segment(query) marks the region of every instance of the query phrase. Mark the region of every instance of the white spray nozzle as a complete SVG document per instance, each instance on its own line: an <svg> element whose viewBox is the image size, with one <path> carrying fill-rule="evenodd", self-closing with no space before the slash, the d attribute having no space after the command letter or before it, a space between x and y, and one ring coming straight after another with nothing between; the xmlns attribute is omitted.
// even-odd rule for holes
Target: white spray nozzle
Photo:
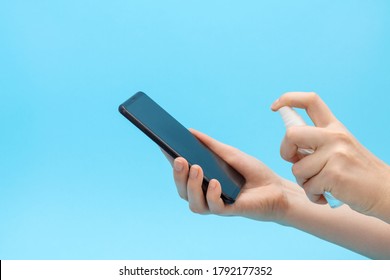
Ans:
<svg viewBox="0 0 390 280"><path fill-rule="evenodd" d="M290 107L284 106L285 107L281 107L278 111L280 113L286 127L287 128L289 128L293 126L302 126L306 125L305 121L302 118L295 110Z"/></svg>
<svg viewBox="0 0 390 280"><path fill-rule="evenodd" d="M306 124L302 117L293 109L291 107L285 106L280 108L278 111L280 113L285 125L286 129L287 129L294 126L305 126ZM315 152L311 149L298 148L298 152L302 154L303 155L309 155Z"/></svg>

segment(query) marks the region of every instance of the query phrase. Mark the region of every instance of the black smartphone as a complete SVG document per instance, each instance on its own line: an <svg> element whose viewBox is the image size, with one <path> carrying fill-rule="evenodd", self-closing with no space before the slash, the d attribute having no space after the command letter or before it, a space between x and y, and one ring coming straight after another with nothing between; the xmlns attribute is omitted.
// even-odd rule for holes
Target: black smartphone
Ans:
<svg viewBox="0 0 390 280"><path fill-rule="evenodd" d="M204 192L206 192L209 181L214 178L220 182L222 189L222 198L224 202L230 204L234 202L242 187L245 182L244 177L208 148L200 141L186 128L143 92L138 92L118 107L120 112L124 116L143 132L156 143L173 158L182 157L186 159L190 166L196 164L202 167L204 175L202 187Z"/></svg>

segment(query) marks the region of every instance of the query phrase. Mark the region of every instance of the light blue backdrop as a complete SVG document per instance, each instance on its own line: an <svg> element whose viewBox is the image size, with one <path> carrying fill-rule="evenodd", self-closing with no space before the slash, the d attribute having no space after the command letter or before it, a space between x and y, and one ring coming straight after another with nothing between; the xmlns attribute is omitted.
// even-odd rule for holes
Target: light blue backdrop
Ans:
<svg viewBox="0 0 390 280"><path fill-rule="evenodd" d="M317 91L337 115L365 146L386 161L390 161L390 143L388 106L390 99L390 5L388 1L85 1L32 1L2 0L0 15L0 259L360 259L364 257L294 229L238 218L194 215L176 193L169 165L156 146L146 138L117 112L117 106L138 90L145 91L185 125L196 128L259 158L281 175L293 179L289 165L279 157L279 146L284 133L284 127L278 115L270 111L269 106L284 91Z"/></svg>

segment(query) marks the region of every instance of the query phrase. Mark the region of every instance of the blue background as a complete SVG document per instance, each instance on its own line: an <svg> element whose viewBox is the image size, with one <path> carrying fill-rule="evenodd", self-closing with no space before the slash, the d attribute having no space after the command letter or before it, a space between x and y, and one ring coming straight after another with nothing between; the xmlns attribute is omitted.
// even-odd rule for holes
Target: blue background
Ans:
<svg viewBox="0 0 390 280"><path fill-rule="evenodd" d="M289 165L279 157L279 146L284 133L284 127L278 115L270 111L269 106L278 96L287 91L317 91L335 114L367 148L389 163L390 157L388 119L388 108L390 89L390 5L388 1L82 1L32 1L2 0L0 17L0 259L365 259L362 256L292 228L244 219L197 215L190 212L186 203L178 197L171 174L171 168L156 146L117 112L117 106L138 90L145 91L185 125L199 129L260 159L281 175L293 179Z"/></svg>

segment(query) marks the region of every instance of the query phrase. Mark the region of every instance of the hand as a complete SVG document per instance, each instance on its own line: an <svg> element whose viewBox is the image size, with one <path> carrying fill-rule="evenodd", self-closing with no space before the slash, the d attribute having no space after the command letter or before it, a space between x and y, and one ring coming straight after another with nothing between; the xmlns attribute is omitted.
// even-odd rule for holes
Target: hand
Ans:
<svg viewBox="0 0 390 280"><path fill-rule="evenodd" d="M196 137L229 164L245 177L246 182L236 200L234 204L226 205L221 198L221 186L216 179L210 180L206 196L205 198L202 188L203 172L200 166L194 165L189 169L187 161L183 158L179 157L173 161L171 157L165 154L172 164L174 172L173 174L178 192L181 198L188 200L190 209L196 213L204 214L211 213L221 215L238 215L257 220L268 221L272 220L281 223L288 223L284 218L291 205L291 197L305 197L304 193L299 187L292 183L279 177L260 161L246 154L235 148L219 142L212 138L202 133L195 130L190 130Z"/></svg>
<svg viewBox="0 0 390 280"><path fill-rule="evenodd" d="M352 208L362 213L382 217L386 208L388 209L390 202L390 171L388 166L364 148L342 124L337 120L323 101L315 93L289 92L280 97L271 107L275 111L284 106L304 108L317 127L306 126L294 127L288 129L281 146L281 156L286 160L293 163L292 171L297 180L298 184L302 186L311 201L321 203L326 203L322 195L326 191L330 192L338 199L346 203ZM313 149L315 153L302 158L297 151L298 147ZM388 220L390 218L387 211Z"/></svg>

